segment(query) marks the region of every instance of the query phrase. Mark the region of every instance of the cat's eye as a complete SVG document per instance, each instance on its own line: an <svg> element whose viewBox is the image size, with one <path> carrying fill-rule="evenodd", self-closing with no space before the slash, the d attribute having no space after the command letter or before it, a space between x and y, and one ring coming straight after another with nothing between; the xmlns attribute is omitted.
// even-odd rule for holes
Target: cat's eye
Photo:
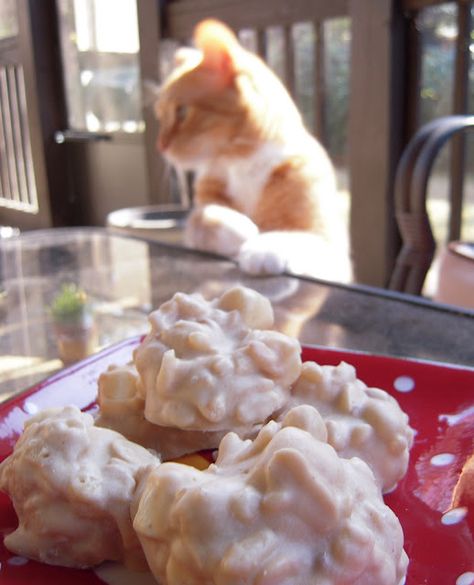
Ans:
<svg viewBox="0 0 474 585"><path fill-rule="evenodd" d="M175 114L176 120L179 123L183 122L185 119L187 115L188 109L186 105L181 105L177 106Z"/></svg>

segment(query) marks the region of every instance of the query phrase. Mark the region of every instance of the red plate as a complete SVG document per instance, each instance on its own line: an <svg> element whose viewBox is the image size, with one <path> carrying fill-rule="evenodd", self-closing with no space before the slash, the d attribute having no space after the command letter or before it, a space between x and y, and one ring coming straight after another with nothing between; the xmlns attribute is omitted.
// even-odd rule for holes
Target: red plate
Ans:
<svg viewBox="0 0 474 585"><path fill-rule="evenodd" d="M466 458L474 450L474 369L328 349L304 348L303 358L325 364L337 364L343 360L355 366L358 377L370 386L380 387L395 396L410 418L410 424L417 431L408 473L396 490L384 499L399 517L405 533L405 549L410 559L407 585L419 585L425 583L432 585L474 585L474 510L461 509L454 513L447 513L453 489ZM0 461L10 453L27 417L37 411L47 407L75 404L82 409L89 410L94 407L97 377L110 363L126 363L140 340L136 337L116 345L60 373L0 406ZM93 572L52 567L13 556L0 544L0 582L9 585L28 582L33 585L60 583L89 585L102 582ZM4 534L14 527L16 518L8 498L0 494L0 528Z"/></svg>

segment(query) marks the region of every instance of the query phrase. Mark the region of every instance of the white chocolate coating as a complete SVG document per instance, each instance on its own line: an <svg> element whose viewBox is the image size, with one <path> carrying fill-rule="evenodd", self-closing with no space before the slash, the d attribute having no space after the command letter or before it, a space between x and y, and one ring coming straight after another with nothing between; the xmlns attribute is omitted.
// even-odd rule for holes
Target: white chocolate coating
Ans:
<svg viewBox="0 0 474 585"><path fill-rule="evenodd" d="M152 467L159 465L159 460L145 449L132 443L114 431L93 427L93 417L72 406L46 410L27 421L13 452L0 466L0 488L10 495L19 520L18 528L4 538L5 545L12 552L50 564L74 567L94 566L105 560L118 560L133 568L145 569L146 564L141 547L132 527L130 505L139 481L145 477Z"/></svg>
<svg viewBox="0 0 474 585"><path fill-rule="evenodd" d="M261 585L306 585L313 584L398 585L406 573L407 558L403 548L403 534L398 519L384 503L380 491L368 466L359 459L342 459L326 441L326 428L319 414L311 406L300 406L290 411L281 423L273 421L264 426L254 442L242 440L232 432L223 439L216 463L203 472L174 463L165 463L149 475L144 483L133 525L141 541L152 572L161 585L196 585L211 584L228 585L257 583Z"/></svg>
<svg viewBox="0 0 474 585"><path fill-rule="evenodd" d="M252 328L272 325L273 317L271 306L267 299L254 291L241 287L235 287L210 303L201 296L179 293L150 315L151 331L134 353L134 361L140 376L140 387L145 400L145 418L158 425L190 430L209 431L222 431L233 430L243 434L256 425L262 424L288 401L290 385L297 379L301 370L300 344L295 340L275 331Z"/></svg>
<svg viewBox="0 0 474 585"><path fill-rule="evenodd" d="M109 428L121 433L129 440L156 451L159 455L162 461L177 458L183 455L206 449L216 449L224 435L225 431L206 432L202 431L188 431L175 428L159 426L149 422L144 415L145 400L140 394L138 389L139 375L133 364L122 366L111 366L99 376L98 395L99 415L95 422L97 426Z"/></svg>
<svg viewBox="0 0 474 585"><path fill-rule="evenodd" d="M397 401L385 391L375 388L369 388L361 380L357 379L354 367L342 361L338 366L322 366L312 362L304 362L300 377L294 385L292 391L292 396L285 411L297 405L306 404L314 406L324 419L328 434L328 441L335 449L341 457L350 458L356 456L364 460L372 470L383 492L390 491L406 473L409 461L409 451L413 443L414 431L409 425L408 417L401 409Z"/></svg>

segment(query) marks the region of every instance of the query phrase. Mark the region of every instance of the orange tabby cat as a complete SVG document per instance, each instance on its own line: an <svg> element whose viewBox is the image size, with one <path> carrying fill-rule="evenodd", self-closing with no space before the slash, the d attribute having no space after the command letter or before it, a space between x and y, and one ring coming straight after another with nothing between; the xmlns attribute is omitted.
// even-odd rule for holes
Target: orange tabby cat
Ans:
<svg viewBox="0 0 474 585"><path fill-rule="evenodd" d="M160 124L158 146L168 160L182 170L195 170L195 207L187 222L185 242L194 247L235 257L243 270L253 273L278 273L288 271L345 281L351 278L346 228L339 224L335 206L336 189L333 169L325 150L306 130L296 106L280 81L258 56L244 49L231 30L217 20L205 20L195 28L194 41L197 48L178 50L176 67L162 86L156 108Z"/></svg>

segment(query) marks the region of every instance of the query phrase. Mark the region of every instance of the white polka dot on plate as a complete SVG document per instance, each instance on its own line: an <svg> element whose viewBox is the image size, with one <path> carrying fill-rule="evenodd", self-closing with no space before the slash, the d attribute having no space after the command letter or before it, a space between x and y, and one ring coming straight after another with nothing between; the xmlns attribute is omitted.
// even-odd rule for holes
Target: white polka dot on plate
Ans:
<svg viewBox="0 0 474 585"><path fill-rule="evenodd" d="M14 556L7 560L7 564L14 566L22 566L27 564L28 563L28 559L24 557L18 556Z"/></svg>
<svg viewBox="0 0 474 585"><path fill-rule="evenodd" d="M438 467L450 465L455 459L455 455L451 453L441 453L432 457L430 460L431 465Z"/></svg>
<svg viewBox="0 0 474 585"><path fill-rule="evenodd" d="M464 573L458 577L455 583L455 585L473 585L474 583L474 572L468 572Z"/></svg>
<svg viewBox="0 0 474 585"><path fill-rule="evenodd" d="M33 415L39 412L39 408L35 403L28 401L26 403L25 401L23 408L26 413Z"/></svg>
<svg viewBox="0 0 474 585"><path fill-rule="evenodd" d="M397 377L394 381L393 385L396 390L403 393L410 392L415 388L415 382L413 378L409 376L404 375Z"/></svg>
<svg viewBox="0 0 474 585"><path fill-rule="evenodd" d="M442 524L447 525L451 525L459 523L466 517L467 513L467 507L458 507L460 508L455 508L447 512L442 516L441 520Z"/></svg>

